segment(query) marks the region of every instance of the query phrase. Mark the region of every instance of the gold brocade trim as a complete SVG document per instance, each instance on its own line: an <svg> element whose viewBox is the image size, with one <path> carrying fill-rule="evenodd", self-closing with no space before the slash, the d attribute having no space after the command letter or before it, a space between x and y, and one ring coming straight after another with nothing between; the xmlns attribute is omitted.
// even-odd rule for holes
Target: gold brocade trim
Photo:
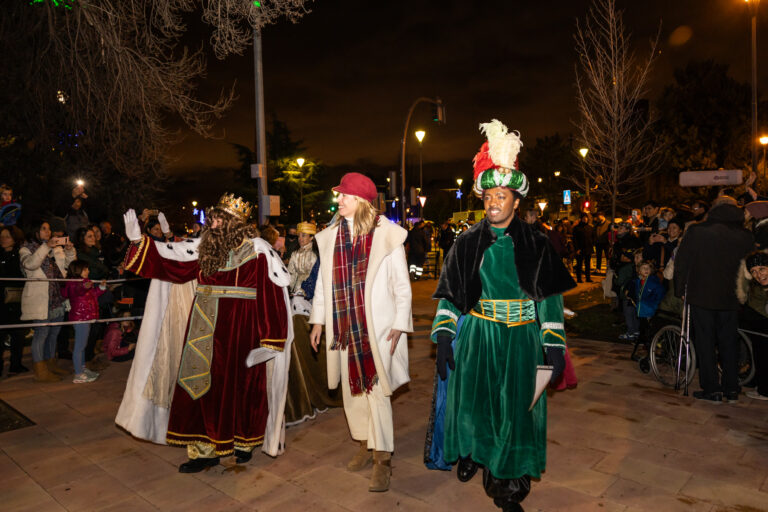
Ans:
<svg viewBox="0 0 768 512"><path fill-rule="evenodd" d="M147 242L148 238L146 235L142 235L142 237L140 241L137 249L134 255L131 259L125 266L125 268L134 273L139 274L140 269L143 267L144 261L146 257L146 249L148 249L148 246ZM139 258L141 256L141 262L138 269L134 270L133 266Z"/></svg>
<svg viewBox="0 0 768 512"><path fill-rule="evenodd" d="M166 441L169 445L182 446L186 446L192 444L198 444L208 446L214 448L214 454L218 456L223 456L232 454L235 449L217 450L218 445L233 443L235 448L240 447L252 448L263 444L264 440L264 435L253 438L244 438L237 436L232 439L225 441L216 441L205 435L198 434L194 435L188 435L171 432L168 432L169 435L192 438L188 440L174 439L166 436ZM201 440L203 439L208 440L208 442Z"/></svg>
<svg viewBox="0 0 768 512"><path fill-rule="evenodd" d="M269 342L274 342L285 343L287 339L265 339L260 341L260 347L267 348L282 352L284 350L284 346L275 345L275 344Z"/></svg>
<svg viewBox="0 0 768 512"><path fill-rule="evenodd" d="M560 339L564 342L566 341L564 337L553 331L549 329L547 329L541 334L543 335L550 334Z"/></svg>
<svg viewBox="0 0 768 512"><path fill-rule="evenodd" d="M448 318L450 319L444 320L439 322L434 325L433 329L442 324L450 322L456 324L456 321L452 319Z"/></svg>
<svg viewBox="0 0 768 512"><path fill-rule="evenodd" d="M472 310L468 313L472 316L506 325L508 327L513 327L520 326L528 324L535 322L535 319L525 320L527 321L512 322L508 322L502 321L492 317L487 316L475 311L476 310Z"/></svg>

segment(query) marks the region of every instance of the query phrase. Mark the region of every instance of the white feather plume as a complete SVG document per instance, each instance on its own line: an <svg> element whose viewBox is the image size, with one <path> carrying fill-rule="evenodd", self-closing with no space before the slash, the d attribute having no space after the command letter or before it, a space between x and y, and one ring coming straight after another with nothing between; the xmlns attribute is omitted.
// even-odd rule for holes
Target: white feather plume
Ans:
<svg viewBox="0 0 768 512"><path fill-rule="evenodd" d="M494 164L500 167L511 169L515 169L515 162L522 146L522 142L518 132L509 132L506 126L496 118L489 122L480 124L480 130L487 138L489 145L489 154Z"/></svg>

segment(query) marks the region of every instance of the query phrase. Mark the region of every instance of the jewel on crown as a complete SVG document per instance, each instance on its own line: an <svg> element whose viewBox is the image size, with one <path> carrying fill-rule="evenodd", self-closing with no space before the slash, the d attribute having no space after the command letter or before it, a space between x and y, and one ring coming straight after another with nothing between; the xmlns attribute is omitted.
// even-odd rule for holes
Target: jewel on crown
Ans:
<svg viewBox="0 0 768 512"><path fill-rule="evenodd" d="M219 201L218 207L239 218L245 222L250 216L252 211L252 207L248 202L243 200L242 197L235 197L234 194L224 194Z"/></svg>

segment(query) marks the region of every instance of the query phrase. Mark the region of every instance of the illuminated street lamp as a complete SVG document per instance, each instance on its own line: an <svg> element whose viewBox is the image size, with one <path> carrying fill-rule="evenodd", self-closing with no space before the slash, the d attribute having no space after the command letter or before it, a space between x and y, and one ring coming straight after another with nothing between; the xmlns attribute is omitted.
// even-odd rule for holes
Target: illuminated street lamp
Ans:
<svg viewBox="0 0 768 512"><path fill-rule="evenodd" d="M554 174L555 177L559 177L561 173L559 172L561 171L555 171Z"/></svg>
<svg viewBox="0 0 768 512"><path fill-rule="evenodd" d="M303 173L301 169L305 162L305 158L300 157L295 160L299 168L299 173L301 178L300 185L300 219L302 223L304 221L303 214L303 198L304 178Z"/></svg>
<svg viewBox="0 0 768 512"><path fill-rule="evenodd" d="M751 113L752 121L751 145L752 163L752 168L756 173L757 165L757 148L756 144L757 140L757 14L760 0L745 0L749 7L751 22L751 59L752 99L751 103L752 109Z"/></svg>
<svg viewBox="0 0 768 512"><path fill-rule="evenodd" d="M582 157L582 169L585 175L586 185L585 189L586 191L586 200L589 201L590 187L589 178L586 174L585 166L584 162L589 151L589 148L583 147L578 150Z"/></svg>
<svg viewBox="0 0 768 512"><path fill-rule="evenodd" d="M196 200L193 200L191 203L193 207L197 207L198 203Z"/></svg>
<svg viewBox="0 0 768 512"><path fill-rule="evenodd" d="M461 198L462 194L461 187L464 179L458 178L456 180L458 187L458 195L457 193L459 200L459 211L461 211Z"/></svg>
<svg viewBox="0 0 768 512"><path fill-rule="evenodd" d="M417 130L414 134L419 142L419 192L423 191L423 160L422 143L426 133L424 130Z"/></svg>
<svg viewBox="0 0 768 512"><path fill-rule="evenodd" d="M763 157L764 173L764 177L766 172L766 170L765 172L766 160L766 145L768 145L768 135L764 135L759 138L760 143L763 147Z"/></svg>

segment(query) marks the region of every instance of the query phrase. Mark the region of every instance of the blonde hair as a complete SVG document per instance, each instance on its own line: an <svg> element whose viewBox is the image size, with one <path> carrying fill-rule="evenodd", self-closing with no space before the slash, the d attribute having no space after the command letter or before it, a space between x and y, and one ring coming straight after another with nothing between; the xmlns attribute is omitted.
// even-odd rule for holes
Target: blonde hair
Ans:
<svg viewBox="0 0 768 512"><path fill-rule="evenodd" d="M349 196L356 198L358 205L353 217L353 226L354 236L363 235L370 233L374 229L377 215L378 213L372 203L365 199L358 196ZM333 226L338 226L344 219L342 216L338 216Z"/></svg>

